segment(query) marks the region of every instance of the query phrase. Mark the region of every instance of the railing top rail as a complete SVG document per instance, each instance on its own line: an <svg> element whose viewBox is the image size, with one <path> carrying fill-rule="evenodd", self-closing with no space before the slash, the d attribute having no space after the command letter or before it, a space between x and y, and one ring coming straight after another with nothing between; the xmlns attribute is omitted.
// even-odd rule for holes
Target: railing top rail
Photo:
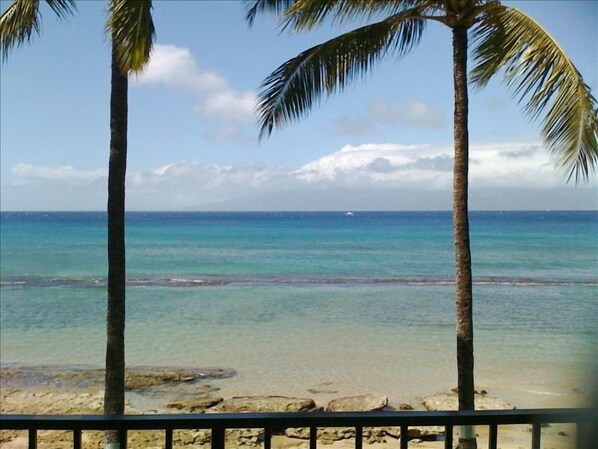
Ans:
<svg viewBox="0 0 598 449"><path fill-rule="evenodd" d="M562 409L482 410L478 411L447 411L337 412L278 413L245 413L185 414L124 415L0 415L0 429L24 429L33 428L47 430L105 430L109 429L120 430L181 429L237 428L294 427L355 427L418 426L500 425L517 424L585 422L598 419L598 408L570 408Z"/></svg>

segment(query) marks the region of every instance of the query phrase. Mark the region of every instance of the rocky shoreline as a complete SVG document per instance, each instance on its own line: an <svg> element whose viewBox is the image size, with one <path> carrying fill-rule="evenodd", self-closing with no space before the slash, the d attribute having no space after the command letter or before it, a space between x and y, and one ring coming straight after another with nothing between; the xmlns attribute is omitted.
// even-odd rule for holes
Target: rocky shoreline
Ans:
<svg viewBox="0 0 598 449"><path fill-rule="evenodd" d="M387 396L371 394L335 398L322 405L313 399L271 395L224 398L215 381L236 376L235 370L228 368L173 369L148 367L137 367L126 371L127 400L126 414L176 413L207 413L349 411L367 412L389 410L456 410L458 397L454 391L428 395L418 404L403 404L393 407L389 405ZM34 367L7 366L0 368L0 413L5 414L101 414L103 402L103 370L86 368ZM264 441L261 429L244 429L227 431L227 447L257 447ZM401 436L398 428L365 428L363 441L369 444L398 445ZM175 431L174 442L176 447L193 447L210 445L210 431L190 431ZM348 444L356 436L353 428L322 428L318 430L318 440L324 444ZM162 447L164 434L160 430L129 433L129 448ZM413 443L435 446L443 437L443 428L418 428L412 427L407 437ZM304 446L309 438L309 429L283 429L275 434L283 447ZM40 447L69 447L72 442L70 432L39 432ZM512 405L483 391L476 395L476 409L514 409ZM1 431L0 444L6 449L25 446L25 433L16 431ZM84 432L84 448L101 448L102 432ZM568 447L568 431L554 428L551 432L560 437L563 449ZM154 408L143 407L140 398L148 400Z"/></svg>

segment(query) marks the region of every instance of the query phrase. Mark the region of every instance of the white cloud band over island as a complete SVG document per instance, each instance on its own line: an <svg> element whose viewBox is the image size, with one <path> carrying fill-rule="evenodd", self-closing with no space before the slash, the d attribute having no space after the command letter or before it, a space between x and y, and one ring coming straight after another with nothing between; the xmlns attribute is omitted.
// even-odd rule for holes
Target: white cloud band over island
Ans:
<svg viewBox="0 0 598 449"><path fill-rule="evenodd" d="M127 206L129 210L445 210L451 208L452 164L452 148L431 145L364 144L357 146L347 145L341 149L310 162L297 169L289 169L258 164L237 166L208 165L197 162L176 162L151 170L129 170L127 182ZM470 157L470 209L597 209L598 195L596 176L584 184L566 183L566 176L558 172L547 154L538 143L509 143L472 145ZM12 169L10 182L2 184L2 210L105 210L107 169L79 170L73 167L47 167L19 164Z"/></svg>

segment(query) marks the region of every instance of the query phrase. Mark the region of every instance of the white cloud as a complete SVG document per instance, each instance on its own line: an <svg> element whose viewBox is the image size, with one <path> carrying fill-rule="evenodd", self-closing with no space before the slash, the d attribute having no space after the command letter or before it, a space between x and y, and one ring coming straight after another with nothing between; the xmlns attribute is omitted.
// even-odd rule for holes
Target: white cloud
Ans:
<svg viewBox="0 0 598 449"><path fill-rule="evenodd" d="M414 160L410 153L419 150L426 152L427 146L421 145L377 144L365 144L357 146L347 145L338 151L322 157L305 165L295 172L298 178L308 182L323 180L333 181L350 174L373 180L391 179L396 177L396 170L388 170L392 167L401 167ZM375 170L377 164L381 163L376 160L384 160L386 170Z"/></svg>
<svg viewBox="0 0 598 449"><path fill-rule="evenodd" d="M136 76L135 79L139 84L153 84L162 83L171 87L179 87L193 91L202 92L225 89L228 88L226 81L213 72L205 70L200 70L194 58L189 49L176 47L177 46L155 44L151 56L150 63L145 67L144 71Z"/></svg>
<svg viewBox="0 0 598 449"><path fill-rule="evenodd" d="M319 209L450 209L452 182L452 150L449 146L388 144L349 145L293 170L259 164L240 166L208 165L197 162L177 162L149 170L130 170L127 179L127 206L129 210L182 210L223 209L240 210ZM557 172L543 149L536 143L511 143L471 145L470 194L472 209L529 208L564 209L597 207L597 186L595 174L589 184L565 186L565 178ZM2 207L7 210L104 210L106 202L106 170L78 170L72 167L39 167L20 163L12 171L12 182L2 184Z"/></svg>
<svg viewBox="0 0 598 449"><path fill-rule="evenodd" d="M328 180L332 181L357 177L377 183L391 183L397 186L415 186L423 188L450 188L452 180L452 170L453 148L448 146L384 144L366 144L357 146L348 145L336 152L324 156L303 166L294 172L298 178L308 182ZM564 178L554 167L553 163L548 155L539 144L526 142L513 142L509 143L475 144L470 145L470 181L474 186L493 187L515 187L544 188L564 185Z"/></svg>
<svg viewBox="0 0 598 449"><path fill-rule="evenodd" d="M382 157L377 157L371 162L366 166L367 169L378 173L390 173L395 171L399 168L394 165L390 159Z"/></svg>
<svg viewBox="0 0 598 449"><path fill-rule="evenodd" d="M206 137L212 137L220 139L234 139L243 134L242 127L247 124L255 122L255 109L257 102L257 96L255 92L250 90L240 92L231 87L226 79L214 72L200 68L189 49L168 45L155 44L150 61L144 71L136 77L136 82L140 85L161 84L171 88L181 89L194 95L196 104L193 110L214 121L216 128L216 132L208 133Z"/></svg>
<svg viewBox="0 0 598 449"><path fill-rule="evenodd" d="M391 126L397 124L401 124L418 128L439 129L446 123L446 116L443 112L421 101L413 101L397 107L384 101L378 100L370 103L368 107L369 113L373 119L384 125Z"/></svg>
<svg viewBox="0 0 598 449"><path fill-rule="evenodd" d="M238 94L230 90L221 90L212 92L205 99L202 105L200 105L200 109L207 116L216 118L225 122L244 123L254 118L253 113L256 103L256 95L252 92L246 92Z"/></svg>
<svg viewBox="0 0 598 449"><path fill-rule="evenodd" d="M506 143L502 144L472 145L470 158L475 161L471 168L470 178L472 183L483 186L520 187L524 186L538 188L556 187L565 183L565 179L555 167L548 154L539 144L521 143Z"/></svg>
<svg viewBox="0 0 598 449"><path fill-rule="evenodd" d="M71 166L57 167L43 167L26 164L19 164L11 169L12 181L7 183L3 180L0 193L2 210L104 210L107 198L107 169L87 170L80 170Z"/></svg>
<svg viewBox="0 0 598 449"><path fill-rule="evenodd" d="M106 178L107 180L107 169L87 170L76 170L73 166L53 167L40 167L28 164L21 163L12 168L11 173L17 177L21 182L34 181L44 181L70 183L83 183L92 182Z"/></svg>

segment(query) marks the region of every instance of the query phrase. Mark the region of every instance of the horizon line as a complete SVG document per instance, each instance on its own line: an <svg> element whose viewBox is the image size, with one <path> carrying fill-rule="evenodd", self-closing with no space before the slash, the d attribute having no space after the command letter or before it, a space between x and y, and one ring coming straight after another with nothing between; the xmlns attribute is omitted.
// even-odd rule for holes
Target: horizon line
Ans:
<svg viewBox="0 0 598 449"><path fill-rule="evenodd" d="M390 212L395 213L401 212L412 213L452 212L452 209L314 209L310 210L306 209L285 209L279 210L273 209L255 210L235 209L175 210L150 210L136 209L134 210L126 210L125 213L323 213L327 212L334 213L352 212L365 213L386 213ZM598 208L593 209L470 209L469 212L598 212ZM107 210L3 210L0 209L0 213L107 213Z"/></svg>

